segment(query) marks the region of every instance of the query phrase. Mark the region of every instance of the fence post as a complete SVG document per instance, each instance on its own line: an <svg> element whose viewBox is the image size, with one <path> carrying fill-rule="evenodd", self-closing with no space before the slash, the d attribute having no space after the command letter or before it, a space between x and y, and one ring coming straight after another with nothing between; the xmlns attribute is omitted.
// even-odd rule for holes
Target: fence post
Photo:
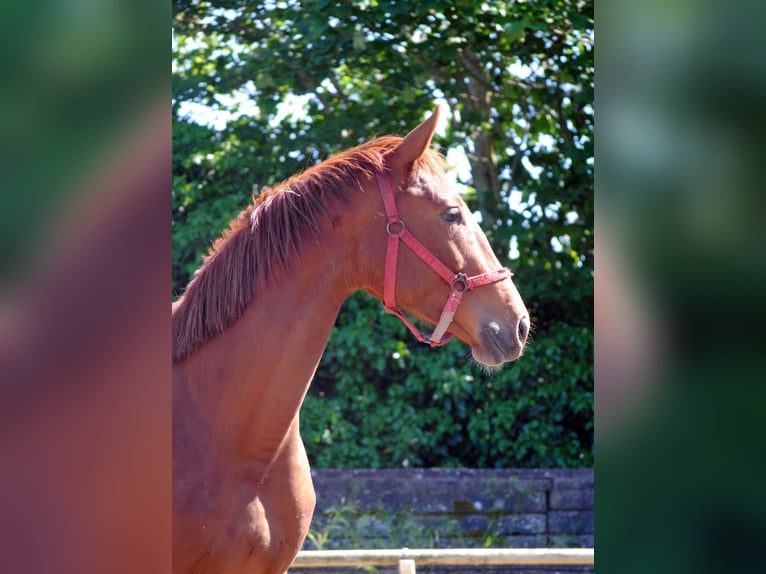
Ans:
<svg viewBox="0 0 766 574"><path fill-rule="evenodd" d="M400 559L398 565L398 574L416 574L415 561L411 559Z"/></svg>

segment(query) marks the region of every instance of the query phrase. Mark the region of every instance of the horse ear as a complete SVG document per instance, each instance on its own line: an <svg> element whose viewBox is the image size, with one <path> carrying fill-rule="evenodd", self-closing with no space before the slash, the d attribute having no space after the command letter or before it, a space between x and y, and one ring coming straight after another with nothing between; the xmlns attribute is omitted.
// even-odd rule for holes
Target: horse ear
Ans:
<svg viewBox="0 0 766 574"><path fill-rule="evenodd" d="M414 162L423 155L430 145L437 123L440 111L440 106L437 106L431 116L407 134L397 146L387 154L386 162L390 167L395 164L404 167L406 171L410 170Z"/></svg>

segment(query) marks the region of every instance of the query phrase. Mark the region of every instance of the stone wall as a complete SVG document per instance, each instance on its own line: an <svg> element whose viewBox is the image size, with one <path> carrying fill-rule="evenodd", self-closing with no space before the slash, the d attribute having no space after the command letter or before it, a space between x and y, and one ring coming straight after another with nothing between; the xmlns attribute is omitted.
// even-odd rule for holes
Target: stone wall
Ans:
<svg viewBox="0 0 766 574"><path fill-rule="evenodd" d="M594 547L593 469L499 469L414 469L356 470L313 470L312 474L318 499L311 535L304 549L360 548L439 547ZM511 568L485 567L480 572L592 572L592 567ZM439 572L463 573L467 570L440 568ZM418 567L418 572L437 571ZM305 570L316 574L320 570Z"/></svg>

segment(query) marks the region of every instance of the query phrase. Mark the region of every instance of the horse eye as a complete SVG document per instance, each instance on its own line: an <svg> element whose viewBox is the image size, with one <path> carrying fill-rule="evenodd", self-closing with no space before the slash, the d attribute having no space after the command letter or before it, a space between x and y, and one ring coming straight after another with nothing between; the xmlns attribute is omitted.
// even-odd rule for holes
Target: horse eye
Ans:
<svg viewBox="0 0 766 574"><path fill-rule="evenodd" d="M462 215L458 207L450 208L442 214L443 219L448 223L462 223Z"/></svg>

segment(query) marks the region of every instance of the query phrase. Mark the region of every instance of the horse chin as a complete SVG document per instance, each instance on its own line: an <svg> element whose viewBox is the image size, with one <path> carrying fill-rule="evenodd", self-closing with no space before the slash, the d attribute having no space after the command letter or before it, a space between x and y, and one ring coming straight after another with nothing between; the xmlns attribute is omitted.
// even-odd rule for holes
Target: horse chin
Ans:
<svg viewBox="0 0 766 574"><path fill-rule="evenodd" d="M486 349L485 347L475 346L471 348L472 354L474 360L484 368L488 372L492 373L500 371L505 363L512 361L519 357L522 354L519 352L514 356L507 358L494 349Z"/></svg>

